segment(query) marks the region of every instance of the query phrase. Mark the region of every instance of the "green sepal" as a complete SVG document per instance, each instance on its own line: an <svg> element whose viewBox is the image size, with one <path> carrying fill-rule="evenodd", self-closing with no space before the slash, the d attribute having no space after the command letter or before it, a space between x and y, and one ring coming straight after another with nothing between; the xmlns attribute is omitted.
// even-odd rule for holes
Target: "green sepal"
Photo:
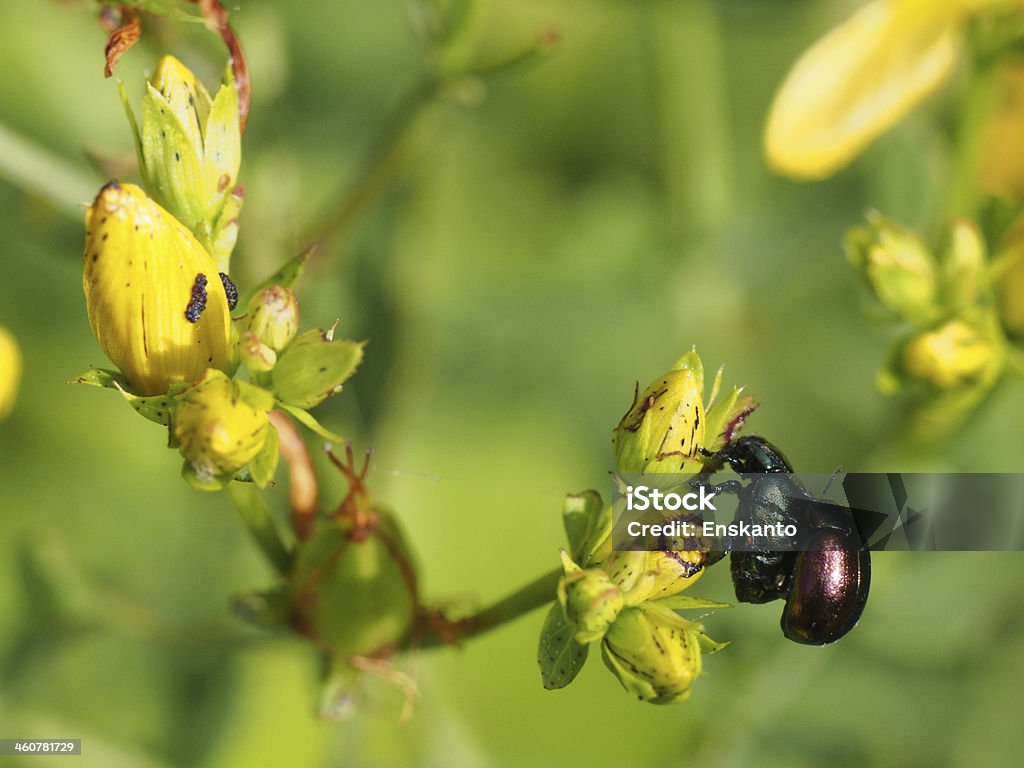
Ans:
<svg viewBox="0 0 1024 768"><path fill-rule="evenodd" d="M569 546L568 550L573 560L579 561L583 553L584 546L599 520L603 506L603 502L599 493L593 489L574 494L567 494L563 505L562 518Z"/></svg>
<svg viewBox="0 0 1024 768"><path fill-rule="evenodd" d="M362 360L365 342L332 339L332 332L313 329L296 337L280 356L271 374L274 391L280 401L301 408L310 408L320 403L330 395L340 390L342 383L352 376Z"/></svg>
<svg viewBox="0 0 1024 768"><path fill-rule="evenodd" d="M674 610L713 609L732 608L732 604L713 601L681 594L677 594L651 602L660 606Z"/></svg>
<svg viewBox="0 0 1024 768"><path fill-rule="evenodd" d="M244 202L244 192L240 186L227 191L224 196L222 208L213 225L211 239L211 254L217 263L218 270L226 273L230 273L230 259L237 241L238 225L237 220L241 212Z"/></svg>
<svg viewBox="0 0 1024 768"><path fill-rule="evenodd" d="M215 475L207 479L199 477L196 473L191 462L186 459L183 463L181 474L183 479L190 485L197 490L212 492L220 491L224 489L233 479L230 474Z"/></svg>
<svg viewBox="0 0 1024 768"><path fill-rule="evenodd" d="M279 459L279 437L276 429L272 425L267 432L264 443L258 454L249 462L248 466L253 482L260 488L264 488L271 484Z"/></svg>
<svg viewBox="0 0 1024 768"><path fill-rule="evenodd" d="M303 409L283 403L278 402L277 406L291 415L309 429L318 435L329 441L340 444L345 442L344 438L332 432L321 425L316 418Z"/></svg>
<svg viewBox="0 0 1024 768"><path fill-rule="evenodd" d="M220 204L220 198L234 188L241 161L241 138L238 93L234 83L230 61L225 71L221 86L211 105L205 126L203 154L208 175L207 180L211 201ZM224 176L228 177L227 183L221 182ZM209 214L217 211L208 211Z"/></svg>
<svg viewBox="0 0 1024 768"><path fill-rule="evenodd" d="M137 120L129 100L126 87L123 81L118 80L118 87L120 99L128 120L139 165L140 173L143 177L145 183L146 178L145 173L142 147L141 134Z"/></svg>
<svg viewBox="0 0 1024 768"><path fill-rule="evenodd" d="M541 630L538 646L537 659L544 688L550 690L564 688L574 680L586 661L589 648L578 643L574 638L575 628L568 622L560 605L555 604L549 610Z"/></svg>
<svg viewBox="0 0 1024 768"><path fill-rule="evenodd" d="M207 183L198 148L163 95L149 83L142 100L141 170L147 193L190 229L205 246L209 245L205 230L206 201L208 197Z"/></svg>
<svg viewBox="0 0 1024 768"><path fill-rule="evenodd" d="M170 422L170 415L174 406L174 397L170 394L147 396L139 396L127 391L128 383L120 373L105 369L91 369L69 382L117 390L125 398L135 411L145 418L163 426L168 426Z"/></svg>
<svg viewBox="0 0 1024 768"><path fill-rule="evenodd" d="M701 649L702 653L712 654L722 650L728 647L732 641L718 642L713 640L701 631L696 636Z"/></svg>
<svg viewBox="0 0 1024 768"><path fill-rule="evenodd" d="M743 421L758 405L751 394L742 392L744 388L733 386L721 400L715 401L722 369L719 369L719 374L716 378L712 396L706 415L707 424L704 448L710 452L721 450L741 426Z"/></svg>

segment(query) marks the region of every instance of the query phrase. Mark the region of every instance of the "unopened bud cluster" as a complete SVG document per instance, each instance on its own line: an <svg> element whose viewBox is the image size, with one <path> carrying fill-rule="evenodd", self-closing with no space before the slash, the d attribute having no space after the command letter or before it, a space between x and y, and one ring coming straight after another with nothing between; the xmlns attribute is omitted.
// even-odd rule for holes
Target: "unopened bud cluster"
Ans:
<svg viewBox="0 0 1024 768"><path fill-rule="evenodd" d="M847 257L891 319L903 328L902 337L893 345L878 378L880 388L887 393L912 388L934 411L932 419L952 422L966 414L994 386L1006 366L1008 315L1001 313L997 295L1000 289L988 258L986 245L977 227L966 220L957 220L947 234L945 248L935 251L919 235L873 212L865 225L851 229L844 240Z"/></svg>
<svg viewBox="0 0 1024 768"><path fill-rule="evenodd" d="M333 439L305 410L338 391L362 359L362 343L333 339L333 331L313 330L300 335L298 304L291 289L301 270L293 270L289 285L272 285L256 293L236 329L231 319L239 294L227 273L243 196L236 183L241 159L238 95L229 70L214 99L182 62L168 55L157 64L142 99L141 120L137 122L122 87L122 94L134 134L143 186L112 181L100 190L86 214L86 241L83 256L83 285L89 322L103 351L119 371L92 370L76 380L119 389L139 413L170 428L170 446L178 448L185 460L184 477L199 488L217 489L234 478L250 479L262 486L272 481L279 442L267 414L277 406L290 411L306 425ZM249 375L233 379L241 362Z"/></svg>
<svg viewBox="0 0 1024 768"><path fill-rule="evenodd" d="M603 661L627 691L644 701L662 704L686 699L702 667L702 655L725 647L709 638L700 623L681 618L675 609L725 607L681 594L700 578L708 564L708 553L697 540L691 549L656 551L612 551L611 542L613 512L594 491L567 498L563 516L571 548L562 554L563 576L558 586L557 600L542 629L537 656L545 688L559 688L569 685L585 662L590 646L599 644ZM630 409L612 433L619 473L677 473L682 481L703 469L703 452L717 450L729 440L755 405L750 397L735 387L720 399L722 371L717 373L707 407L704 398L704 369L699 355L693 350L636 395Z"/></svg>

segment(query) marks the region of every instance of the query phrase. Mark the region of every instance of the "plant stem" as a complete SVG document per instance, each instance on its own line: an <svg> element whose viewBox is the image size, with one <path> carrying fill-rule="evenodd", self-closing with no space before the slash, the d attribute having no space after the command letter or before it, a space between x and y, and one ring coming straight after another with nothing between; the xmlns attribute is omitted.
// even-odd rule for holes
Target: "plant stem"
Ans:
<svg viewBox="0 0 1024 768"><path fill-rule="evenodd" d="M336 212L314 228L314 235L310 238L313 243L323 242L337 234L344 234L367 206L381 192L397 166L403 144L426 106L431 103L442 81L436 76L428 76L407 93L374 142L355 181L343 195L340 202L334 206Z"/></svg>
<svg viewBox="0 0 1024 768"><path fill-rule="evenodd" d="M355 180L332 208L334 212L313 228L313 235L308 239L313 243L321 243L334 236L345 235L368 205L381 193L398 167L404 144L425 110L448 87L460 81L476 78L484 80L502 75L535 61L539 55L549 52L559 41L559 33L553 29L544 29L524 48L506 57L494 61L479 63L464 70L447 71L439 68L426 74L402 99L372 144Z"/></svg>
<svg viewBox="0 0 1024 768"><path fill-rule="evenodd" d="M563 574L563 569L559 567L541 576L490 606L461 619L451 620L436 616L430 617L420 629L409 638L407 646L424 649L457 644L462 641L479 635L508 623L554 600L558 583Z"/></svg>
<svg viewBox="0 0 1024 768"><path fill-rule="evenodd" d="M80 222L89 203L97 192L98 184L87 172L81 170L72 162L51 153L31 140L18 135L5 126L0 125L0 177L6 178L14 185L38 195L48 201L59 211Z"/></svg>
<svg viewBox="0 0 1024 768"><path fill-rule="evenodd" d="M231 481L225 489L226 493L236 508L242 521L267 560L279 574L284 575L290 570L293 555L285 545L260 490L252 483Z"/></svg>

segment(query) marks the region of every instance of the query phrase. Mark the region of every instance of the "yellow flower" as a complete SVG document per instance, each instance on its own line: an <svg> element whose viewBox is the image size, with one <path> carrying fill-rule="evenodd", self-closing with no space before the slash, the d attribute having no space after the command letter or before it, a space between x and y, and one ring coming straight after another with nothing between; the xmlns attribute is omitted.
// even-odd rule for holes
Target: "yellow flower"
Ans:
<svg viewBox="0 0 1024 768"><path fill-rule="evenodd" d="M874 0L813 45L793 66L772 105L763 141L768 162L776 171L795 178L814 179L825 178L848 164L868 145L944 83L954 69L962 43L965 22L973 12L1011 0Z"/></svg>
<svg viewBox="0 0 1024 768"><path fill-rule="evenodd" d="M112 182L103 187L87 214L83 282L90 325L104 351L140 395L164 394L172 383L197 381L209 367L227 371L230 363L230 317L226 293L213 260L191 233L135 185Z"/></svg>
<svg viewBox="0 0 1024 768"><path fill-rule="evenodd" d="M909 342L904 351L904 364L907 375L942 390L948 390L977 383L988 387L1002 369L1003 359L1002 348L992 332L984 323L971 324L961 319L953 319L939 327L921 334Z"/></svg>
<svg viewBox="0 0 1024 768"><path fill-rule="evenodd" d="M0 420L6 418L13 408L19 385L22 367L22 362L19 348L13 336L4 328L0 325Z"/></svg>

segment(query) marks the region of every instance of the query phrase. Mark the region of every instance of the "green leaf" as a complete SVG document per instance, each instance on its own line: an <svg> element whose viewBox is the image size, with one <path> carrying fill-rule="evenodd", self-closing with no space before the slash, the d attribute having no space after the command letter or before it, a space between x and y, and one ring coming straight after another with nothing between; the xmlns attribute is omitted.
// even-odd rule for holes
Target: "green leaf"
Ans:
<svg viewBox="0 0 1024 768"><path fill-rule="evenodd" d="M589 648L580 644L574 639L575 630L568 622L560 605L555 604L550 608L541 630L537 656L544 688L550 690L563 688L573 681L585 663Z"/></svg>
<svg viewBox="0 0 1024 768"><path fill-rule="evenodd" d="M261 291L273 285L277 285L291 289L295 287L304 270L305 263L316 250L316 246L312 245L283 264L278 270L258 284L239 301L240 306L247 306L253 297Z"/></svg>

